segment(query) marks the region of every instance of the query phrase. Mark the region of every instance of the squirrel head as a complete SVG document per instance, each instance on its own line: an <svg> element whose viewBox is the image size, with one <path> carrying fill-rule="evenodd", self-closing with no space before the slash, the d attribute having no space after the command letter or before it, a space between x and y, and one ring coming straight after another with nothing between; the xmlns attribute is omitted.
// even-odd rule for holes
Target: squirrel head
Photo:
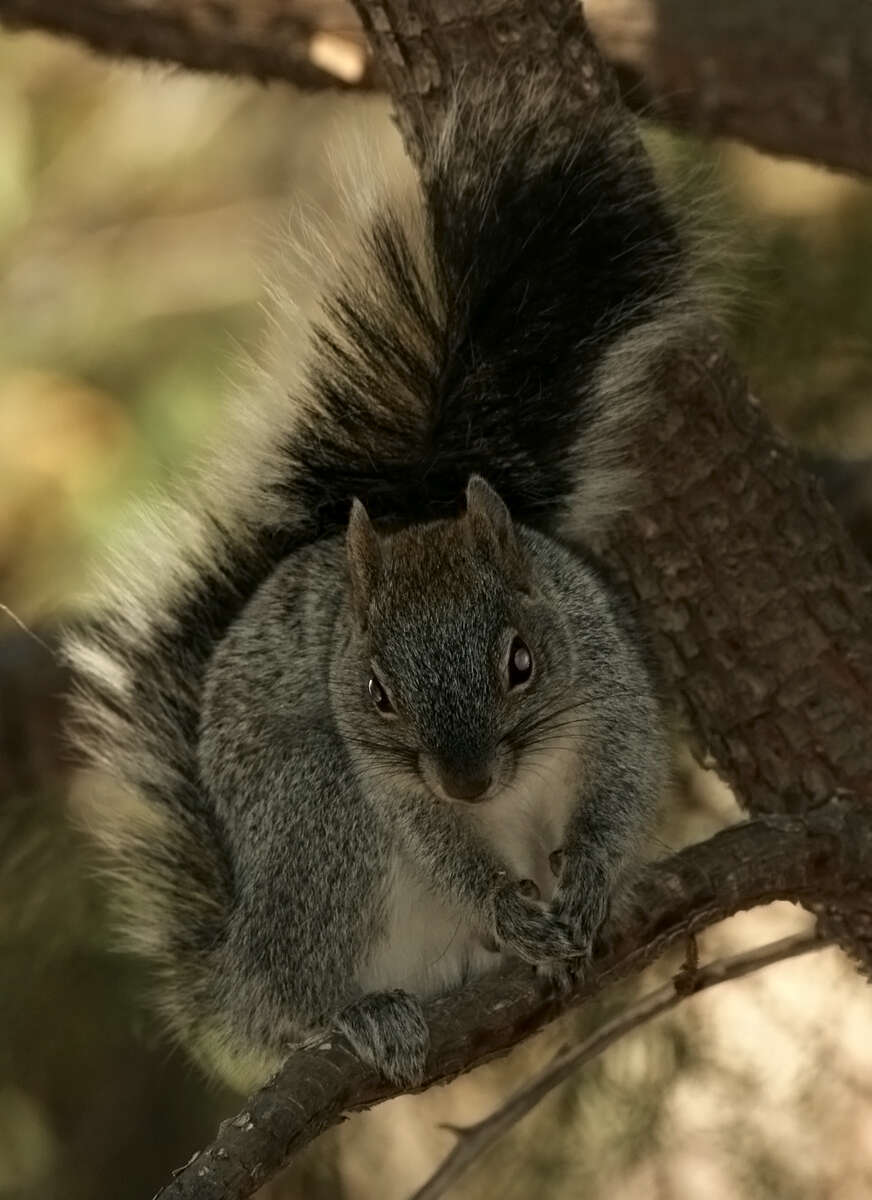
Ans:
<svg viewBox="0 0 872 1200"><path fill-rule="evenodd" d="M504 502L482 478L473 475L466 489L466 512L457 519L435 521L389 534L378 533L361 502L354 500L346 537L353 629L342 709L350 746L366 747L365 761L445 799L472 802L493 798L512 778L525 748L531 751L542 738L543 706L553 709L572 651L564 642L559 614L535 586L533 567Z"/></svg>

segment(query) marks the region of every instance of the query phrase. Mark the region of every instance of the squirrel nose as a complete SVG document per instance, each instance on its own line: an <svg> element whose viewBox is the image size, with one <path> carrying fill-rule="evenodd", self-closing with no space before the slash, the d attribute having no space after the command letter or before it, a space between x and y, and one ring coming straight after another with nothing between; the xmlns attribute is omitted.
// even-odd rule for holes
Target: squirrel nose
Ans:
<svg viewBox="0 0 872 1200"><path fill-rule="evenodd" d="M441 767L439 771L440 782L446 794L452 798L470 801L478 800L486 793L492 781L492 776L488 774L479 774L473 775L454 772Z"/></svg>

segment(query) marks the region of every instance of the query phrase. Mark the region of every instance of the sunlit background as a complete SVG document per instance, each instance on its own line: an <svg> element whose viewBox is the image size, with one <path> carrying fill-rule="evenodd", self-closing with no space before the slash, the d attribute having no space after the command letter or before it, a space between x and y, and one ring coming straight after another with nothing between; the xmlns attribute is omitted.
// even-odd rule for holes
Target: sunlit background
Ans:
<svg viewBox="0 0 872 1200"><path fill-rule="evenodd" d="M51 650L25 639L16 620L46 639L80 604L103 545L119 536L132 506L198 454L240 370L242 349L259 341L262 270L297 201L332 204L327 149L351 126L379 124L392 140L385 102L377 97L296 96L289 90L110 63L41 36L0 36L0 605L0 693L7 710L39 691L41 671L51 671ZM872 998L835 951L827 950L693 1000L674 1015L633 1035L549 1098L451 1193L459 1197L527 1196L685 1200L859 1200L872 1194ZM63 822L62 776L49 774L38 794L12 768L17 752L7 719L0 760L0 1196L30 1200L138 1200L150 1196L240 1102L206 1082L163 1041L148 1015L142 971L110 948L100 898L76 837ZM806 446L856 457L872 452L872 189L848 178L762 157L742 147L671 141L657 132L660 154L685 178L691 166L701 205L724 231L733 336L756 390L779 423ZM427 1095L399 1100L324 1137L264 1196L400 1200L418 1186L453 1142L439 1122L463 1123L485 1114L521 1079L620 999L612 996L596 1009L566 1019L504 1061ZM674 848L739 817L731 798L715 780L688 766L681 795L664 824L662 842ZM736 919L703 937L703 955L722 953L803 927L808 918L784 904Z"/></svg>

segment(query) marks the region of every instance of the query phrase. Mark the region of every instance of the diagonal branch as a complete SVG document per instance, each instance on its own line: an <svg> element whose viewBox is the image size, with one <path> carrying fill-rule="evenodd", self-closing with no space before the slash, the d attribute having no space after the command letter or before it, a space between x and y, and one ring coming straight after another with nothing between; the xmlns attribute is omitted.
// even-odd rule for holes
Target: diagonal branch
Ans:
<svg viewBox="0 0 872 1200"><path fill-rule="evenodd" d="M425 1011L431 1028L431 1047L424 1087L449 1080L508 1051L565 1010L601 992L607 986L635 974L694 933L741 910L778 899L855 907L862 919L872 921L872 902L867 889L872 863L872 828L864 801L839 798L800 817L772 815L725 831L652 867L638 889L637 902L610 930L610 944L567 1000L543 997L530 970L520 967L429 1003ZM159 1195L160 1200L241 1200L277 1173L294 1154L351 1111L367 1108L399 1093L351 1053L341 1037L319 1038L293 1053L271 1083L249 1099L240 1115L222 1125L215 1142L191 1161Z"/></svg>
<svg viewBox="0 0 872 1200"><path fill-rule="evenodd" d="M649 993L603 1024L580 1044L563 1050L535 1076L526 1082L490 1115L470 1126L451 1129L458 1137L454 1147L437 1169L409 1200L437 1200L477 1161L547 1095L577 1071L631 1032L677 1006L684 1000L722 983L744 977L767 966L832 945L815 931L791 936L677 975L671 982Z"/></svg>
<svg viewBox="0 0 872 1200"><path fill-rule="evenodd" d="M754 811L804 811L843 788L872 795L872 568L849 538L818 483L802 469L797 454L774 431L718 340L700 336L698 343L661 361L662 406L637 446L647 494L600 549L611 567L634 591L652 627L661 662L699 747L712 755L738 795ZM425 6L355 0L392 94L411 156L420 158L427 128L438 122L444 96L454 80L501 55L503 61L548 62L564 83L561 98L568 124L576 128L594 106L619 108L621 101L573 0L429 0ZM850 952L872 964L872 937L841 922L839 935ZM637 142L626 153L645 153Z"/></svg>

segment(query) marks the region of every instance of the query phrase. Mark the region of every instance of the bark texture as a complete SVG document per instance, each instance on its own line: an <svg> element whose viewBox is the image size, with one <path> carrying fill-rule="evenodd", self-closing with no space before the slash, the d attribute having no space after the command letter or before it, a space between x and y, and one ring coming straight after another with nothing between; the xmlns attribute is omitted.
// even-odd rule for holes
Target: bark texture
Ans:
<svg viewBox="0 0 872 1200"><path fill-rule="evenodd" d="M662 406L638 447L648 495L600 550L636 593L655 634L667 675L703 748L710 751L742 801L755 811L804 811L841 788L872 795L872 605L872 570L825 499L819 482L802 468L797 454L773 429L717 338L702 337L697 345L661 364ZM566 82L566 120L583 122L589 106L621 103L573 0L482 0L464 6L455 0L428 0L425 22L415 3L360 4L362 18L392 94L409 151L417 158L424 128L436 119L450 79L499 53L552 64Z"/></svg>
<svg viewBox="0 0 872 1200"><path fill-rule="evenodd" d="M774 431L723 349L713 341L664 366L667 401L644 442L649 497L613 535L604 553L631 583L653 628L662 659L690 723L744 802L754 811L804 811L841 788L867 792L872 767L872 741L867 737L872 709L872 575L869 564L844 529L817 479L804 470L795 451Z"/></svg>
<svg viewBox="0 0 872 1200"><path fill-rule="evenodd" d="M730 3L709 3L699 0L586 0L585 9L602 51L616 68L633 107L649 106L650 114L700 134L736 137L770 153L806 158L833 167L868 174L872 171L872 11L865 0L836 0L831 5L809 0L734 0Z"/></svg>

